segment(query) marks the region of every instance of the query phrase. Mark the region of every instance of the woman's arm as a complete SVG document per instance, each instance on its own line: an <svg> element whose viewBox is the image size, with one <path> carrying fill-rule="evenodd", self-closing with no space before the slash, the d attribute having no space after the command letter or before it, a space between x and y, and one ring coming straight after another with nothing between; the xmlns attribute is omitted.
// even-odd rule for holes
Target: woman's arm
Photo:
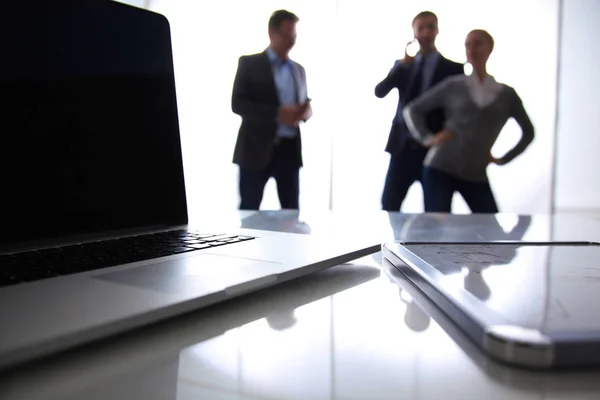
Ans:
<svg viewBox="0 0 600 400"><path fill-rule="evenodd" d="M495 161L500 165L504 165L511 161L519 155L524 152L526 148L530 145L534 138L534 127L524 107L521 99L516 92L513 90L511 109L511 116L516 120L522 131L522 135L520 140L515 147L510 150L502 157Z"/></svg>
<svg viewBox="0 0 600 400"><path fill-rule="evenodd" d="M452 79L446 79L432 88L404 107L403 114L406 123L412 135L420 142L424 144L431 144L432 139L438 132L431 132L427 127L426 118L427 113L438 108L444 108L448 95L452 93L454 80Z"/></svg>

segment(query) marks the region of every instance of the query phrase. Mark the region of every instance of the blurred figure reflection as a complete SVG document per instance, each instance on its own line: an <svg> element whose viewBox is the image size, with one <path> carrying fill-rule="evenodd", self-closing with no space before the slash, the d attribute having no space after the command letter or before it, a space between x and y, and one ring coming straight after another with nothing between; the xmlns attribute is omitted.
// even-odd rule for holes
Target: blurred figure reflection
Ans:
<svg viewBox="0 0 600 400"><path fill-rule="evenodd" d="M448 242L482 242L494 240L508 241L513 240L517 241L523 238L531 223L531 216L525 215L519 215L516 225L507 232L503 229L496 215L486 214L471 215L466 223L463 216L442 213L418 214L410 214L388 213L389 222L392 229L395 241Z"/></svg>
<svg viewBox="0 0 600 400"><path fill-rule="evenodd" d="M404 316L404 322L408 328L415 332L422 332L428 329L430 325L431 318L411 296L406 291L399 287L399 294L401 299L406 305L406 310Z"/></svg>
<svg viewBox="0 0 600 400"><path fill-rule="evenodd" d="M255 212L248 216L242 217L241 222L241 228L293 233L310 234L311 232L311 227L299 218L300 214L299 210L284 210L280 211L263 211Z"/></svg>

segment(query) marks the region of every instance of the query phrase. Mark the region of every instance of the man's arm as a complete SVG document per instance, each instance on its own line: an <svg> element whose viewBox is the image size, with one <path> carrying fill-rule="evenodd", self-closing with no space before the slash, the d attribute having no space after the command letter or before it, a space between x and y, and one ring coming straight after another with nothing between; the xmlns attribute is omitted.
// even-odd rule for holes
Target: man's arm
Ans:
<svg viewBox="0 0 600 400"><path fill-rule="evenodd" d="M300 99L303 101L301 105L302 114L300 120L306 123L312 116L312 110L310 97L308 95L306 72L302 65L298 64L300 70L302 75L303 80L305 87L306 99Z"/></svg>
<svg viewBox="0 0 600 400"><path fill-rule="evenodd" d="M250 94L250 81L248 57L240 57L236 74L233 86L232 99L232 111L243 118L249 120L273 122L277 120L279 109L278 105L270 104L260 103L253 100Z"/></svg>
<svg viewBox="0 0 600 400"><path fill-rule="evenodd" d="M385 79L378 84L375 89L375 96L379 98L385 98L393 88L397 88L401 89L407 85L409 78L409 70L408 66L401 61L397 60Z"/></svg>
<svg viewBox="0 0 600 400"><path fill-rule="evenodd" d="M534 127L524 107L521 99L513 88L513 94L511 108L511 116L516 120L522 131L522 135L520 140L514 148L509 151L502 157L494 162L500 165L504 165L511 161L519 155L524 152L526 148L530 145L534 138Z"/></svg>
<svg viewBox="0 0 600 400"><path fill-rule="evenodd" d="M438 132L432 132L427 128L426 119L426 115L431 111L438 108L444 108L446 97L452 91L453 79L446 79L404 107L403 115L410 132L418 141L425 144L429 143L432 138Z"/></svg>

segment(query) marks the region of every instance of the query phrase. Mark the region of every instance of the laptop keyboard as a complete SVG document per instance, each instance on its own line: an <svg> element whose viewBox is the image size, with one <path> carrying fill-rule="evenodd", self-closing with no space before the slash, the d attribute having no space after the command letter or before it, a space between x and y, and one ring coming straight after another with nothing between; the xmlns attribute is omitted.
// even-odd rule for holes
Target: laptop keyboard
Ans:
<svg viewBox="0 0 600 400"><path fill-rule="evenodd" d="M237 235L196 233L185 230L179 230L93 242L17 253L0 255L0 287L99 269L123 264L177 254L192 252L214 247L232 244L254 239L254 237Z"/></svg>

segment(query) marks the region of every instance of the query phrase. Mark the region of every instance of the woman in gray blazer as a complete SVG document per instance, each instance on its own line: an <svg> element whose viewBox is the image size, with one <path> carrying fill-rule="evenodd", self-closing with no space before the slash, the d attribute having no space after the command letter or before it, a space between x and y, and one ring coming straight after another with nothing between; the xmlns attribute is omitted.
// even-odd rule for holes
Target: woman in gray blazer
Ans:
<svg viewBox="0 0 600 400"><path fill-rule="evenodd" d="M512 87L496 82L494 78L487 74L486 65L494 45L493 37L485 30L474 30L468 34L465 44L467 60L473 67L473 73L468 76L450 77L410 103L404 110L404 117L411 132L417 140L430 149L424 161L423 180L425 212L450 212L453 195L456 191L460 193L473 213L498 213L498 208L486 174L487 166L491 163L503 165L511 161L525 150L534 138L534 128L523 106L521 99ZM494 158L491 154L491 149L503 127L512 116L522 129L521 139L515 147L499 158ZM443 108L446 114L445 128L438 132L432 132L427 129L425 117L428 111L437 108Z"/></svg>

